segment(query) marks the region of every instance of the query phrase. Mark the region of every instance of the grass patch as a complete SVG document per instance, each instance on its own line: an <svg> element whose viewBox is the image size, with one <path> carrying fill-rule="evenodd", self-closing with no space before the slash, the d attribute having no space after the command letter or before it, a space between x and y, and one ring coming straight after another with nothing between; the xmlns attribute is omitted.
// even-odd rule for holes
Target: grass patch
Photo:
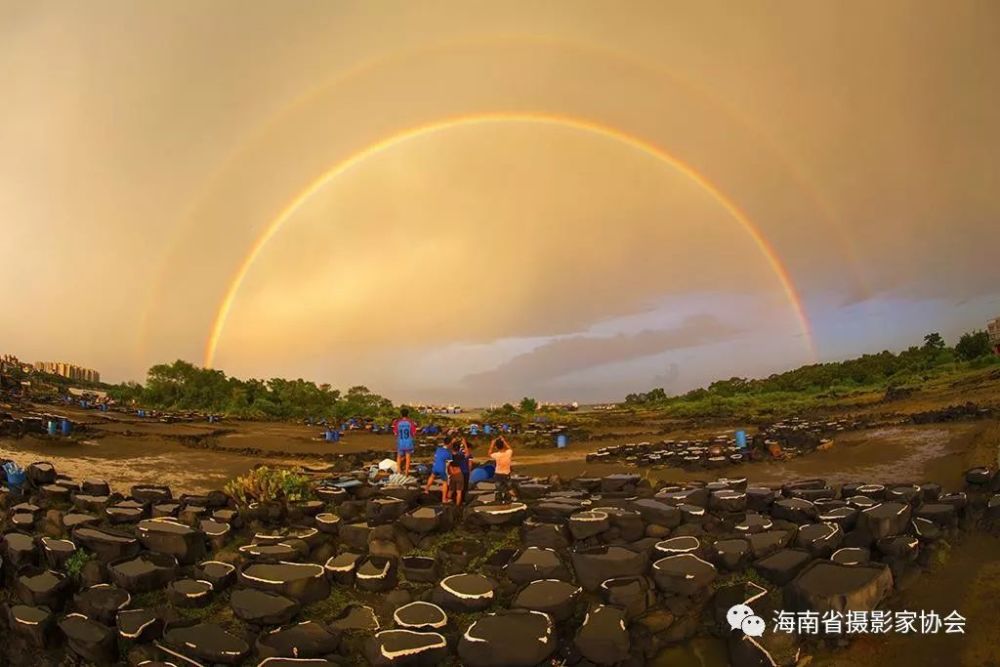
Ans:
<svg viewBox="0 0 1000 667"><path fill-rule="evenodd" d="M353 590L345 586L334 585L329 596L323 600L305 606L300 613L300 619L305 620L329 621L334 618L349 605L360 601L353 594Z"/></svg>
<svg viewBox="0 0 1000 667"><path fill-rule="evenodd" d="M134 595L131 608L140 609L160 607L167 604L166 595L165 590L162 589L140 594Z"/></svg>

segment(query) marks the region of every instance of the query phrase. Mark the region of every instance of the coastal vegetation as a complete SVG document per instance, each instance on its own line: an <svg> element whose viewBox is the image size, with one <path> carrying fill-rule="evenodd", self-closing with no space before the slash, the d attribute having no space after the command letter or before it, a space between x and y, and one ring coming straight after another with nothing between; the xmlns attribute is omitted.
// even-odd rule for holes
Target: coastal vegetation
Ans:
<svg viewBox="0 0 1000 667"><path fill-rule="evenodd" d="M145 384L131 382L110 387L108 394L120 403L171 411L200 411L244 418L294 419L299 418L327 419L336 423L352 418L390 419L397 410L390 400L371 391L366 386L354 386L343 392L330 386L301 379L290 380L281 378L244 380L227 375L221 370L199 367L180 359L170 364L158 364L149 369Z"/></svg>
<svg viewBox="0 0 1000 667"><path fill-rule="evenodd" d="M930 382L976 372L1000 365L1000 357L992 354L986 333L979 331L964 334L955 347L949 347L939 333L926 334L922 343L897 353L885 351L842 361L808 365L764 378L733 377L672 397L662 387L626 396L623 407L633 411L648 410L679 418L702 417L751 418L767 416L779 417L816 409L849 405L852 400L877 394L880 399L916 390Z"/></svg>

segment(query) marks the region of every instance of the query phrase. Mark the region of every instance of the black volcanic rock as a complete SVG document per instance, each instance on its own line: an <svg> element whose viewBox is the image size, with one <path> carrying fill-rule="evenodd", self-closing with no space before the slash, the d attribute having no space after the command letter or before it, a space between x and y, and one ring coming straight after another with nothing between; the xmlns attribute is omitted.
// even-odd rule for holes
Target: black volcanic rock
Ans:
<svg viewBox="0 0 1000 667"><path fill-rule="evenodd" d="M402 606L396 609L393 614L393 621L398 628L423 631L432 630L440 630L448 625L448 617L445 611L438 605L423 601L415 601Z"/></svg>
<svg viewBox="0 0 1000 667"><path fill-rule="evenodd" d="M162 588L177 576L177 563L173 556L145 552L133 558L128 558L113 562L108 567L108 575L112 582L118 586L133 594L144 593Z"/></svg>
<svg viewBox="0 0 1000 667"><path fill-rule="evenodd" d="M529 547L518 552L510 561L504 569L508 578L516 584L525 584L538 579L569 579L569 571L554 549L535 547Z"/></svg>
<svg viewBox="0 0 1000 667"><path fill-rule="evenodd" d="M484 575L463 573L449 576L442 579L434 590L434 602L447 610L464 613L486 610L495 600L496 583Z"/></svg>
<svg viewBox="0 0 1000 667"><path fill-rule="evenodd" d="M79 613L71 613L64 617L57 625L65 637L69 648L76 654L87 661L98 664L109 664L115 661L117 654L115 638L115 633L108 627Z"/></svg>
<svg viewBox="0 0 1000 667"><path fill-rule="evenodd" d="M138 540L127 533L84 525L76 528L72 534L72 538L75 543L94 553L98 559L105 563L137 556L141 550L141 546Z"/></svg>
<svg viewBox="0 0 1000 667"><path fill-rule="evenodd" d="M242 620L255 625L283 625L292 621L300 609L299 603L277 593L249 588L241 588L233 591L230 598L230 604L236 617Z"/></svg>
<svg viewBox="0 0 1000 667"><path fill-rule="evenodd" d="M486 615L472 623L459 639L458 656L465 667L535 667L552 655L556 648L556 642L550 617L544 613L521 610L514 610Z"/></svg>
<svg viewBox="0 0 1000 667"><path fill-rule="evenodd" d="M788 583L804 568L814 559L808 551L800 549L781 549L756 561L753 566L764 578L776 585L781 586Z"/></svg>
<svg viewBox="0 0 1000 667"><path fill-rule="evenodd" d="M340 643L340 633L317 621L305 621L262 633L257 639L256 648L258 655L264 658L270 657L303 658L318 658L336 652Z"/></svg>
<svg viewBox="0 0 1000 667"><path fill-rule="evenodd" d="M595 605L588 612L574 639L573 645L584 658L599 665L616 665L629 658L631 644L624 611L616 607L604 605Z"/></svg>
<svg viewBox="0 0 1000 667"><path fill-rule="evenodd" d="M76 610L93 619L105 625L114 625L118 613L131 603L131 596L127 591L110 584L97 584L75 594L73 601Z"/></svg>
<svg viewBox="0 0 1000 667"><path fill-rule="evenodd" d="M145 643L161 638L164 627L164 621L151 609L126 609L118 612L116 622L120 638L126 641L140 643Z"/></svg>
<svg viewBox="0 0 1000 667"><path fill-rule="evenodd" d="M250 646L242 639L228 632L216 624L208 623L199 623L194 625L169 628L164 633L164 642L175 651L194 660L233 665L241 664L250 654Z"/></svg>
<svg viewBox="0 0 1000 667"><path fill-rule="evenodd" d="M203 556L205 551L205 534L180 523L167 519L148 519L140 522L137 526L139 538L144 547L152 551L167 554L174 556L180 565L189 565L195 562Z"/></svg>
<svg viewBox="0 0 1000 667"><path fill-rule="evenodd" d="M575 606L582 592L580 587L569 583L553 579L544 579L531 582L519 591L515 596L511 604L511 609L524 609L543 612L548 614L557 622L565 621L572 617Z"/></svg>
<svg viewBox="0 0 1000 667"><path fill-rule="evenodd" d="M579 583L588 591L597 591L605 580L617 577L641 575L645 573L649 562L648 555L617 546L602 546L574 551L571 555L573 566Z"/></svg>
<svg viewBox="0 0 1000 667"><path fill-rule="evenodd" d="M325 575L324 566L308 563L251 563L239 569L238 580L242 585L259 589L278 592L303 604L314 602L327 598L330 593L330 585Z"/></svg>
<svg viewBox="0 0 1000 667"><path fill-rule="evenodd" d="M10 631L25 638L34 647L40 649L45 648L50 640L51 631L53 626L53 616L48 608L17 604L7 607L7 620Z"/></svg>
<svg viewBox="0 0 1000 667"><path fill-rule="evenodd" d="M788 611L815 611L821 613L833 610L838 612L872 610L893 590L893 578L889 569L883 565L843 565L830 561L818 560L803 570L785 590L785 604Z"/></svg>
<svg viewBox="0 0 1000 667"><path fill-rule="evenodd" d="M692 596L702 592L717 578L717 571L714 565L691 554L680 554L662 558L653 563L652 570L652 576L659 590L665 593L684 596Z"/></svg>
<svg viewBox="0 0 1000 667"><path fill-rule="evenodd" d="M32 566L20 569L14 583L13 588L19 599L26 605L31 606L46 607L53 610L61 609L69 592L70 582L64 574L45 568Z"/></svg>
<svg viewBox="0 0 1000 667"><path fill-rule="evenodd" d="M406 629L393 629L379 632L367 640L365 647L365 655L369 664L375 667L386 667L394 665L403 665L417 667L434 667L448 656L447 642L444 636L435 632L423 632Z"/></svg>

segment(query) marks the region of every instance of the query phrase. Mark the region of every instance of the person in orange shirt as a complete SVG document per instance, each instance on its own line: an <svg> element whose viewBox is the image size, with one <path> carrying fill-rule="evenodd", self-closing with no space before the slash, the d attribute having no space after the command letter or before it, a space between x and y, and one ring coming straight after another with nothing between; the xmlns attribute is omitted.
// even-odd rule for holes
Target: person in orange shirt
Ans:
<svg viewBox="0 0 1000 667"><path fill-rule="evenodd" d="M494 478L497 500L502 503L510 503L512 496L510 482L513 450L502 435L491 442L487 455L494 460L496 464Z"/></svg>

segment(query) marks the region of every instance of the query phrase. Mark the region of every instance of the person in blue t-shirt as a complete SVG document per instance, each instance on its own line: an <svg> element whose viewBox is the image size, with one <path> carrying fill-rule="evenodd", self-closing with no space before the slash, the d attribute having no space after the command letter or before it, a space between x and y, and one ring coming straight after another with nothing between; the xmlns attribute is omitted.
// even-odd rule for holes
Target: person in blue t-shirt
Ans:
<svg viewBox="0 0 1000 667"><path fill-rule="evenodd" d="M449 438L442 442L435 451L431 473L425 486L425 491L429 492L433 484L437 481L442 482L442 502L446 496L448 480L447 468L452 456Z"/></svg>
<svg viewBox="0 0 1000 667"><path fill-rule="evenodd" d="M408 408L404 407L400 412L400 417L393 421L392 430L397 440L397 471L408 476L410 471L411 461L411 456L414 450L418 427L415 421L410 418Z"/></svg>

